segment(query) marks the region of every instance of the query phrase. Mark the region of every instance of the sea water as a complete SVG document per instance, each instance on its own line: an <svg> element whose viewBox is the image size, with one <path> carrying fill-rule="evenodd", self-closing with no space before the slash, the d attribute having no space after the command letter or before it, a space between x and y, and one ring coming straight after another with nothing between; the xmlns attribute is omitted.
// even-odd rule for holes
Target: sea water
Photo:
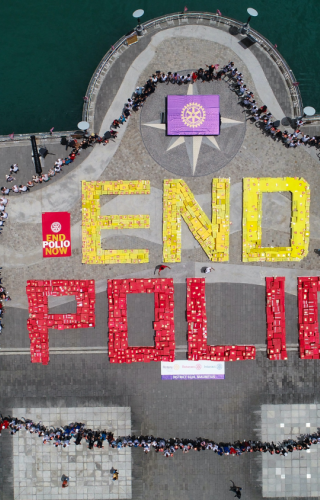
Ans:
<svg viewBox="0 0 320 500"><path fill-rule="evenodd" d="M314 106L320 113L320 92L318 78L320 37L319 32L319 0L293 0L289 3L277 0L254 0L247 2L240 0L182 0L163 0L159 2L147 0L116 2L81 0L57 0L53 2L13 0L2 4L1 53L1 97L0 134L37 132L50 130L54 126L56 131L74 129L81 118L83 101L89 81L101 58L118 39L136 26L136 20L131 16L134 10L141 8L146 12L141 21L146 21L158 16L175 12L182 12L185 6L190 10L217 12L218 8L222 14L243 22L247 20L247 6L258 10L259 16L251 20L251 26L259 31L273 43L288 62L300 84L304 106Z"/></svg>

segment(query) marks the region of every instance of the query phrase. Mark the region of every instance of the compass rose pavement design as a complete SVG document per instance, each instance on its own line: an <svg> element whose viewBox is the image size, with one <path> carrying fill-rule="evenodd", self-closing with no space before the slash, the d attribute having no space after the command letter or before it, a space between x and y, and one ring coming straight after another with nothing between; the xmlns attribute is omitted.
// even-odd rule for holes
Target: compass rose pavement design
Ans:
<svg viewBox="0 0 320 500"><path fill-rule="evenodd" d="M149 153L157 163L176 175L189 176L201 176L216 172L228 164L238 151L243 141L245 133L245 119L243 111L239 105L237 96L230 91L225 81L198 83L178 86L171 84L167 85L159 83L156 92L148 99L141 112L141 132L143 141ZM209 135L167 136L167 126L165 122L166 96L173 95L203 95L218 94L220 98L221 127L219 136Z"/></svg>

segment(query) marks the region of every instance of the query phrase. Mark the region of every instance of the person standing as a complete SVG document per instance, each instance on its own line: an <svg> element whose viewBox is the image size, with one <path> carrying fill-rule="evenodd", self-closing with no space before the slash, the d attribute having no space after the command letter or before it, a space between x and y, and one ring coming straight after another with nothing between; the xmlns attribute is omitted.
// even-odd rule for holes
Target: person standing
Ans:
<svg viewBox="0 0 320 500"><path fill-rule="evenodd" d="M205 273L209 273L215 270L213 267L205 267L203 271Z"/></svg>
<svg viewBox="0 0 320 500"><path fill-rule="evenodd" d="M241 492L242 488L238 486L236 486L234 482L231 479L230 481L232 482L232 486L230 487L230 491L237 493L235 494L235 498L236 497L240 499L241 497Z"/></svg>
<svg viewBox="0 0 320 500"><path fill-rule="evenodd" d="M61 478L62 484L62 488L68 487L69 485L69 477L64 475L64 473Z"/></svg>
<svg viewBox="0 0 320 500"><path fill-rule="evenodd" d="M113 468L112 469L112 473L113 475L112 480L114 481L118 480L119 474L118 470Z"/></svg>
<svg viewBox="0 0 320 500"><path fill-rule="evenodd" d="M10 174L13 173L17 173L19 170L18 164L13 164L12 166L11 164L10 170Z"/></svg>
<svg viewBox="0 0 320 500"><path fill-rule="evenodd" d="M159 267L158 273L159 277L161 272L162 271L166 268L171 269L169 266L161 265Z"/></svg>

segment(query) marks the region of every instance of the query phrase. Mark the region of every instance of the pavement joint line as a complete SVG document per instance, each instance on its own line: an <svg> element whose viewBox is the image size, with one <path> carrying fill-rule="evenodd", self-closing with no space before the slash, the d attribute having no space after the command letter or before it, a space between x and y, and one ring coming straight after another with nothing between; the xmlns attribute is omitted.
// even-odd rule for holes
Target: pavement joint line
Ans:
<svg viewBox="0 0 320 500"><path fill-rule="evenodd" d="M13 301L7 305L6 330L1 337L4 349L0 350L2 369L2 408L15 415L14 407L26 406L20 415L27 415L31 409L42 418L69 419L69 407L76 409L74 414L81 418L80 408L84 407L84 415L96 425L97 407L129 405L134 417L134 435L180 435L185 429L189 436L205 435L206 430L215 429L217 441L223 442L253 433L261 438L264 431L274 438L299 434L294 425L301 422L303 432L310 431L317 420L318 405L307 405L317 400L320 375L316 362L302 364L298 354L297 303L297 276L319 274L319 262L316 255L299 264L243 265L238 254L242 228L242 177L264 175L266 157L269 176L302 175L316 187L318 161L307 148L287 152L277 144L262 143L252 127L248 131L239 157L228 165L225 174L232 179L230 229L232 236L230 264L215 264L215 272L206 277L206 295L209 330L207 344L250 344L257 348L256 363L237 363L226 367L226 380L221 383L204 382L199 390L196 383L162 383L158 365L112 366L108 359L108 312L106 300L106 278L154 278L154 268L162 256L162 198L164 173L147 155L142 146L139 119L131 117L119 154L112 161L109 156L110 148L95 149L95 157L88 156L82 178L131 178L132 170L137 178L144 178L144 171L152 172L152 189L159 197L150 196L151 203L125 205L121 197L114 198L101 206L107 213L113 209L137 207L137 213L149 213L155 243L149 240L151 261L144 266L108 266L103 273L95 266L81 265L80 185L75 178L78 165L72 175L74 189L65 193L53 190L51 184L31 193L26 212L25 201L13 215L14 227L3 249ZM248 498L255 500L278 495L280 476L274 477L278 459L261 463L260 457L246 457L231 468L209 453L210 463L202 457L187 455L187 462L167 464L160 457L150 462L142 453L132 461L133 480L124 481L133 488L131 498L145 500L156 495L162 500L173 495L179 500L189 500L197 496L210 498L213 487L221 500L229 500L225 482L240 479ZM101 488L114 499L119 496L109 474L98 462L100 452L93 457L80 450L61 454L62 464L58 464L54 448L54 468L42 441L37 439L41 454L37 458L27 442L22 445L21 436L12 448L8 436L3 436L0 497L10 500L17 497L45 499L60 497L55 465L69 468L72 482L66 493L70 498L102 498ZM44 271L56 276L96 278L97 322L95 330L50 331L51 366L43 368L30 363L27 331L28 301L20 280L34 277L34 264L38 277ZM175 287L176 359L176 364L187 364L187 343L187 326L185 311L187 277L203 277L201 270L207 259L186 226L183 226L190 245L184 244L183 263L171 266ZM287 363L270 363L266 356L265 275L286 277L286 328L289 354ZM72 259L41 260L41 212L55 210L66 210L67 201L77 192L70 206L73 218L72 235L76 251ZM176 67L176 61L198 59L195 48L200 50L203 61L214 53L217 62L233 59L234 50L207 43L202 39L174 38L159 47L157 58L151 61L144 74L149 76L149 68ZM95 96L89 113L100 128L98 108L102 109L101 123L123 80L131 88L133 81L125 75L136 55L130 56L147 39L142 37L137 44L131 47L112 70L99 99ZM153 307L142 298L128 301L129 341L146 347L153 343L152 323ZM290 199L282 195L269 195L267 206L272 206L262 224L269 244L275 234L287 239ZM285 495L308 493L304 485L307 475L304 461L298 460L302 478L297 484L298 474L288 456L281 471L286 476ZM187 178L204 212L211 213L211 180ZM278 71L261 59L261 65L280 105L286 102L286 97L278 82ZM119 234L119 247L141 247L148 233L143 233L129 244L128 234ZM70 304L59 296L51 310L70 314ZM320 216L310 214L314 239L320 241ZM234 44L248 58L251 50L258 54L258 46L242 48L238 36L231 35ZM313 493L319 493L315 469L311 467ZM116 427L128 418L116 409ZM113 239L102 236L104 247L115 248ZM23 242L23 267L17 265L22 256L14 254ZM32 477L37 493L23 488ZM320 200L312 199L313 213L317 214ZM24 147L7 149L23 156ZM85 464L89 475L88 485L83 483ZM184 163L182 153L176 163L182 170ZM99 410L105 422L109 410ZM95 167L100 163L105 170L99 174ZM10 204L16 205L21 198L10 198ZM117 468L123 465L120 461L112 464ZM268 153L273 148L275 159ZM156 210L158 198L161 212ZM65 361L59 354L68 354ZM114 104L119 108L122 98ZM91 496L88 487L95 489Z"/></svg>
<svg viewBox="0 0 320 500"><path fill-rule="evenodd" d="M102 354L108 354L108 347L51 347L50 350L50 354L95 354L93 353ZM0 356L21 355L25 355L30 353L30 348L0 348ZM176 353L187 352L189 346L185 345L177 346L175 350ZM255 346L257 352L264 352L267 348L267 344L258 344ZM298 351L299 347L298 344L287 344L287 351Z"/></svg>
<svg viewBox="0 0 320 500"><path fill-rule="evenodd" d="M127 71L126 77L123 81L101 124L100 132L101 136L112 121L114 116L119 112L119 102L126 102L128 90L133 88L141 75L151 61L159 45L166 39L185 37L198 38L224 46L232 49L243 62L249 71L259 94L264 96L264 100L268 108L272 109L273 115L279 120L286 116L277 100L259 61L252 51L244 51L235 40L233 35L211 27L192 25L194 26L181 26L172 28L156 33L152 38L151 42L136 58L131 64ZM37 191L33 197L27 213L22 206L20 198L13 198L14 201L10 202L11 219L21 222L33 220L37 223L41 222L39 214L46 211L53 211L57 205L63 210L69 211L76 202L79 194L77 190L73 190L72 195L68 189L64 190L62 186L69 185L63 176L62 181L56 182L52 185ZM118 141L110 143L106 153L103 147L104 157L101 156L102 150L95 147L90 155L79 165L67 174L69 183L76 185L78 181L82 180L88 168L90 168L91 179L98 179L111 159L117 151L127 127L127 123L119 130Z"/></svg>

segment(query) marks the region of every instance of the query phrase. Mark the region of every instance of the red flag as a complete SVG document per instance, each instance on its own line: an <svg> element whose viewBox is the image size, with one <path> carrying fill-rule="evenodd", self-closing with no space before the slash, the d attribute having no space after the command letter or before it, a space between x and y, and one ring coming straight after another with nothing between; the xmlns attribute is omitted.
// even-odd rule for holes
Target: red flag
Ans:
<svg viewBox="0 0 320 500"><path fill-rule="evenodd" d="M222 16L221 12L218 8L217 10L217 14L220 16Z"/></svg>
<svg viewBox="0 0 320 500"><path fill-rule="evenodd" d="M189 9L185 6L184 8L184 12L187 12L188 10Z"/></svg>

